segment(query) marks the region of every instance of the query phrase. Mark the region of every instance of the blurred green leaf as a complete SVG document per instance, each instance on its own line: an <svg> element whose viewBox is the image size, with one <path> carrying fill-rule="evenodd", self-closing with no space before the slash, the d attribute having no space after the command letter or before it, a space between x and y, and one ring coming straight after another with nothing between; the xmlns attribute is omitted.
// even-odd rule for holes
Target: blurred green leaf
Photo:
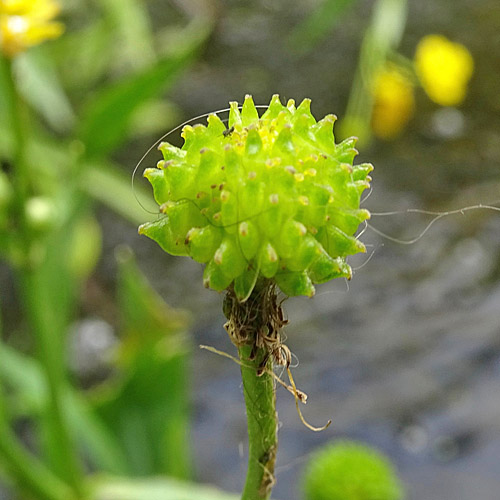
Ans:
<svg viewBox="0 0 500 500"><path fill-rule="evenodd" d="M134 480L122 478L108 478L98 477L94 479L92 500L238 500L241 496L227 493L213 487L184 482L168 478L153 478L141 480Z"/></svg>
<svg viewBox="0 0 500 500"><path fill-rule="evenodd" d="M14 416L25 417L32 417L40 415L47 403L48 391L44 374L38 362L34 359L6 345L0 347L0 379L10 390L9 407ZM64 410L73 435L84 447L92 464L107 472L117 474L127 473L126 462L118 445L106 428L92 412L90 407L80 395L67 387L64 398Z"/></svg>
<svg viewBox="0 0 500 500"><path fill-rule="evenodd" d="M102 249L102 233L101 228L98 222L94 217L90 216L82 216L74 223L72 232L69 236L71 242L68 253L68 263L71 274L80 280L85 280L94 270L100 258Z"/></svg>
<svg viewBox="0 0 500 500"><path fill-rule="evenodd" d="M11 391L10 404L9 406L14 415L32 415L40 413L47 399L47 389L41 368L35 360L27 356L20 353L6 345L2 345L0 352L0 377L2 381Z"/></svg>
<svg viewBox="0 0 500 500"><path fill-rule="evenodd" d="M153 66L122 80L98 93L84 110L78 136L85 145L87 157L94 157L108 154L115 149L127 139L127 132L132 115L139 105L154 97L171 85L182 71L194 57L200 44L196 43L187 50L172 56L166 56Z"/></svg>
<svg viewBox="0 0 500 500"><path fill-rule="evenodd" d="M372 37L382 49L386 51L391 48L395 49L400 43L406 24L408 6L406 0L379 0L374 7L373 17L370 31Z"/></svg>
<svg viewBox="0 0 500 500"><path fill-rule="evenodd" d="M83 170L80 179L80 185L82 189L96 200L101 202L129 221L136 225L142 223L146 220L157 217L158 208L147 189L139 183L140 179L136 180L133 190L131 183L131 174L127 174L111 163L105 162L88 162Z"/></svg>
<svg viewBox="0 0 500 500"><path fill-rule="evenodd" d="M114 31L116 43L116 63L136 69L136 70L151 65L156 59L152 29L150 20L145 2L136 0L98 0L106 15L109 28Z"/></svg>
<svg viewBox="0 0 500 500"><path fill-rule="evenodd" d="M371 22L363 38L358 65L350 93L345 116L337 130L341 139L353 135L359 137L360 143L369 141L371 137L371 130L370 123L373 105L372 85L375 75L386 62L389 52L396 49L399 44L405 28L408 8L407 0L378 0L374 6Z"/></svg>
<svg viewBox="0 0 500 500"><path fill-rule="evenodd" d="M68 33L52 43L52 53L60 68L61 76L66 87L78 95L87 93L89 88L108 70L113 51L113 33L106 19L101 18L78 31Z"/></svg>
<svg viewBox="0 0 500 500"><path fill-rule="evenodd" d="M173 127L180 122L180 112L178 108L170 102L164 99L152 99L143 103L133 114L130 121L129 130L129 135L134 138L145 136L158 136L163 131L168 130L169 127Z"/></svg>
<svg viewBox="0 0 500 500"><path fill-rule="evenodd" d="M62 227L48 235L43 243L38 243L38 248L31 245L31 255L37 250L36 264L22 270L19 276L21 287L21 298L35 344L38 357L44 370L44 375L50 388L49 396L39 419L41 441L43 445L43 453L53 471L68 482L74 477L79 467L78 459L73 451L73 445L69 429L69 423L64 406L64 396L67 384L65 360L66 360L66 337L68 326L76 305L76 283L69 271L66 259L68 254L68 241L66 227ZM71 186L66 187L71 193Z"/></svg>
<svg viewBox="0 0 500 500"><path fill-rule="evenodd" d="M72 391L67 393L66 404L66 408L68 419L71 423L71 429L75 436L84 448L92 464L100 470L115 474L127 474L128 470L127 461L119 444L116 440L113 434L108 431L107 427L98 417L89 405L87 401L76 392Z"/></svg>
<svg viewBox="0 0 500 500"><path fill-rule="evenodd" d="M8 159L11 157L13 149L13 134L9 112L12 105L10 100L12 97L7 81L9 77L6 64L0 63L0 141L0 154L4 160Z"/></svg>
<svg viewBox="0 0 500 500"><path fill-rule="evenodd" d="M75 124L75 117L69 101L59 80L54 62L48 55L43 46L24 53L17 57L15 67L19 91L30 105L43 116L53 129L59 132L66 132Z"/></svg>
<svg viewBox="0 0 500 500"><path fill-rule="evenodd" d="M126 338L131 342L138 341L142 343L146 341L156 342L161 341L165 348L169 348L163 354L167 356L177 352L176 348L184 352L186 339L185 333L190 321L189 316L186 311L175 309L166 304L162 297L153 289L138 267L132 252L128 247L120 247L117 251L117 260L119 265L118 284L118 302L121 310L122 326Z"/></svg>
<svg viewBox="0 0 500 500"><path fill-rule="evenodd" d="M191 465L189 460L187 363L188 345L186 336L187 314L171 309L150 286L139 270L129 249L123 249L118 253L119 269L118 299L122 321L122 344L117 359L118 378L104 385L97 394L96 404L99 412L123 445L132 472L137 475L164 473L185 479L191 475Z"/></svg>
<svg viewBox="0 0 500 500"><path fill-rule="evenodd" d="M8 78L7 69L6 65L0 63L0 96L3 96L0 100L0 127L7 128L8 124L7 109L8 111L9 107L7 100L9 96L6 79ZM0 137L0 143L5 142L5 134L1 132Z"/></svg>
<svg viewBox="0 0 500 500"><path fill-rule="evenodd" d="M71 177L82 191L94 199L104 204L127 220L136 225L155 218L158 211L158 207L150 194L149 186L141 185L141 178L137 178L133 190L131 183L131 173L127 173L111 162L89 160L79 165L79 170ZM55 141L40 137L35 137L28 145L29 150L28 157L37 158L37 172L39 184L49 187L61 187L61 180L69 175L68 164L73 154L72 148L79 145L62 141ZM11 145L11 132L1 121L0 114L0 156L9 157Z"/></svg>
<svg viewBox="0 0 500 500"><path fill-rule="evenodd" d="M336 26L340 21L347 8L354 4L356 0L324 0L322 4L317 8L300 24L293 30L290 36L289 41L292 47L299 52L306 52L310 50Z"/></svg>

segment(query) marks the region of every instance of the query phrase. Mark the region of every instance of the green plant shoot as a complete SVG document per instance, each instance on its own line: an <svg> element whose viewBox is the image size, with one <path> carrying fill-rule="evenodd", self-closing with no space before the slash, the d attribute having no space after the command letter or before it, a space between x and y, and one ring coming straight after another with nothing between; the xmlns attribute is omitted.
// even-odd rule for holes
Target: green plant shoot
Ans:
<svg viewBox="0 0 500 500"><path fill-rule="evenodd" d="M365 247L354 235L360 224L369 217L369 212L360 208L361 194L369 185L372 164L353 165L355 138L349 138L336 146L333 135L334 115L328 115L317 123L310 110L310 100L306 99L297 107L292 99L284 107L276 94L264 114L260 117L251 97L247 95L241 110L236 102L231 103L228 126L215 114L208 116L208 125L184 126L182 133L185 142L181 149L165 142L160 145L163 157L156 168L148 168L144 173L153 186L155 199L163 215L156 221L140 225L139 232L153 239L169 254L193 257L195 261L205 264L204 285L218 291L226 290L224 312L228 320L225 327L233 344L238 348L246 407L249 441L249 457L247 475L241 500L267 500L275 483L274 468L278 445L273 365L285 366L290 380L289 390L295 395L296 403L305 401L306 396L296 389L290 370L291 353L282 340L281 330L286 323L278 296L278 288L288 296L314 296L316 285L338 277L351 278L351 269L345 259L349 255L365 251Z"/></svg>

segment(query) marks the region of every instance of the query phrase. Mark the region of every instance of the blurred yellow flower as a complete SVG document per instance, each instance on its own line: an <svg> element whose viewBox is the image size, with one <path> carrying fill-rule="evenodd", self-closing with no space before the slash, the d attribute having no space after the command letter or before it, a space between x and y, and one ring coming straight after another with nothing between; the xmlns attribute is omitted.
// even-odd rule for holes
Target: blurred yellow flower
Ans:
<svg viewBox="0 0 500 500"><path fill-rule="evenodd" d="M389 140L395 138L404 128L414 113L415 103L413 85L411 81L401 69L394 65L388 65L377 74L374 80L372 90L374 102L371 125L374 133L378 138Z"/></svg>
<svg viewBox="0 0 500 500"><path fill-rule="evenodd" d="M53 18L59 13L60 9L59 5L54 0L0 0L0 50L8 57L12 57L30 47L38 44L46 40L59 37L62 33L64 29L62 23L54 22Z"/></svg>
<svg viewBox="0 0 500 500"><path fill-rule="evenodd" d="M468 82L472 76L474 64L473 58L467 48L461 44L455 43L440 35L429 35L421 39L416 49L415 62L417 74L425 91L431 99L438 104L445 106L454 106L460 104L465 98Z"/></svg>

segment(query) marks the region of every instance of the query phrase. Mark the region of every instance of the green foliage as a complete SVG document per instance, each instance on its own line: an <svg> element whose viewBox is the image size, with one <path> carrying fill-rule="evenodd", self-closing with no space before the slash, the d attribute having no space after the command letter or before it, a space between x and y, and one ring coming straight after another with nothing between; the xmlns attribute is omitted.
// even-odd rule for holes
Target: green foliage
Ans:
<svg viewBox="0 0 500 500"><path fill-rule="evenodd" d="M191 476L191 469L188 436L188 379L187 375L188 347L186 332L188 321L187 314L170 308L150 286L137 267L130 250L121 248L118 255L119 271L118 302L121 318L121 344L116 356L117 375L109 380L97 390L95 401L96 408L109 430L121 444L128 462L127 467L129 474L140 475L163 473L185 479Z"/></svg>
<svg viewBox="0 0 500 500"><path fill-rule="evenodd" d="M205 264L204 285L220 291L233 284L239 300L244 301L249 297L259 275L274 279L286 295L314 295L314 285L338 277L351 277L351 270L344 259L348 255L365 251L364 245L352 236L360 223L369 217L369 212L359 209L361 193L369 186L371 164L353 165L355 138L336 145L332 134L335 117L330 114L317 123L310 111L310 101L306 99L296 108L293 99L284 107L276 95L260 119L251 97L247 95L240 114L237 103L231 103L228 130L216 115L209 115L207 127L200 125L184 127L182 134L185 142L181 150L167 143L159 145L164 157L156 169L147 169L144 174L152 184L155 198L165 216L141 226L139 232L157 241L164 250L174 255L187 255Z"/></svg>
<svg viewBox="0 0 500 500"><path fill-rule="evenodd" d="M17 70L19 77L19 90L28 103L42 116L53 129L60 133L68 132L74 126L76 118L70 101L63 87L58 74L56 62L50 55L43 45L20 56L17 61Z"/></svg>
<svg viewBox="0 0 500 500"><path fill-rule="evenodd" d="M189 411L187 318L184 314L168 307L146 282L129 252L120 252L117 308L120 338L112 363L113 373L101 384L85 392L68 374L67 346L70 327L77 319L81 289L95 269L101 253L101 231L93 210L98 201L135 225L145 218L130 188L130 175L109 159L112 153L145 130L154 133L171 125L173 106L164 95L195 60L214 27L210 9L183 9L184 26L157 27L149 15L147 3L139 0L75 0L65 5L67 32L58 40L36 48L11 61L0 59L0 257L12 270L25 320L12 326L0 340L0 458L2 472L26 497L46 500L209 499L234 498L221 492L162 477L191 478L192 470L188 441ZM248 98L241 113L233 103L228 130L216 116L209 117L208 127L187 127L184 131L185 144L182 150L164 143L162 168L146 171L165 216L141 229L172 254L188 255L205 265L205 283L218 291L232 285L241 301L248 297L260 275L276 281L285 293L313 295L314 284L351 273L344 257L365 249L353 235L369 214L359 208L360 193L367 187L371 165L352 165L356 152L352 138L335 146L332 132L334 119L331 115L316 123L306 99L297 109L292 100L285 107L275 97L262 119ZM336 22L351 2L327 0L296 36L301 49L310 47ZM18 419L31 422L38 454L31 453L11 429ZM157 208L143 188L135 187L135 193L142 205L153 211ZM155 118L142 127L136 125L153 103L158 103ZM156 479L136 478L152 474Z"/></svg>
<svg viewBox="0 0 500 500"><path fill-rule="evenodd" d="M101 254L101 229L94 215L95 201L103 203L134 224L144 220L144 212L135 199L135 195L146 208L155 209L139 185L133 194L130 185L131 162L125 171L112 162L108 155L136 133L134 122L153 101L168 111L137 131L155 133L168 126L173 114L164 94L197 56L213 25L208 13L187 15L186 27L177 26L168 48L163 45L163 29L154 28L146 4L137 0L102 0L66 4L67 32L59 40L37 47L11 60L0 57L0 258L10 267L17 282L16 287L25 320L10 326L0 341L0 467L20 494L44 500L80 500L93 490L94 478L86 475L87 464L91 470L116 475L167 474L187 479L192 471L188 442L188 410L186 316L167 307L147 284L129 255L121 261L117 303L120 310L122 342L117 350L114 376L89 393L78 389L68 374L67 345L70 326L77 320L81 287L94 271ZM32 422L37 446L37 456L26 449L11 428L18 418ZM183 489L181 485L161 484L165 498ZM147 499L152 488L129 488ZM26 347L24 353L6 342L6 338ZM206 492L201 488L193 493L192 498L203 498Z"/></svg>
<svg viewBox="0 0 500 500"><path fill-rule="evenodd" d="M172 57L168 56L153 66L122 80L99 94L94 100L89 103L84 111L83 117L79 127L78 135L86 147L86 154L90 157L102 156L111 152L125 140L131 118L138 107L174 82L179 73L194 54L192 50L188 52Z"/></svg>
<svg viewBox="0 0 500 500"><path fill-rule="evenodd" d="M404 496L402 486L389 460L379 452L365 445L356 442L342 441L335 444L326 446L313 454L310 458L303 480L303 486L306 500L401 500Z"/></svg>
<svg viewBox="0 0 500 500"><path fill-rule="evenodd" d="M213 487L197 485L190 483L181 482L177 480L168 478L155 478L141 479L132 481L127 479L108 477L98 478L93 488L92 500L208 500L238 500L240 496L226 493Z"/></svg>

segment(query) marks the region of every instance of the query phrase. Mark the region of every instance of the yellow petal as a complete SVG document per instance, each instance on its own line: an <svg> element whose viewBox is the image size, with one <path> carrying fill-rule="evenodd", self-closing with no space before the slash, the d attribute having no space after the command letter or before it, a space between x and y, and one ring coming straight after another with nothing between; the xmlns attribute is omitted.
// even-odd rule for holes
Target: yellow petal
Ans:
<svg viewBox="0 0 500 500"><path fill-rule="evenodd" d="M52 0L0 0L0 48L8 57L12 57L32 46L41 43L46 40L59 37L63 33L64 29L63 24L51 20L60 12L60 5Z"/></svg>
<svg viewBox="0 0 500 500"><path fill-rule="evenodd" d="M454 106L459 104L464 100L467 90L467 85L473 73L474 63L472 56L466 47L460 44L452 42L440 35L428 35L421 40L416 48L415 63L417 74L425 91L431 99L438 104L445 106Z"/></svg>
<svg viewBox="0 0 500 500"><path fill-rule="evenodd" d="M414 113L415 104L413 87L412 83L402 70L392 65L382 69L375 78L373 88L374 105L372 113L372 121L371 123L374 134L378 137L387 140L395 138L404 128Z"/></svg>

